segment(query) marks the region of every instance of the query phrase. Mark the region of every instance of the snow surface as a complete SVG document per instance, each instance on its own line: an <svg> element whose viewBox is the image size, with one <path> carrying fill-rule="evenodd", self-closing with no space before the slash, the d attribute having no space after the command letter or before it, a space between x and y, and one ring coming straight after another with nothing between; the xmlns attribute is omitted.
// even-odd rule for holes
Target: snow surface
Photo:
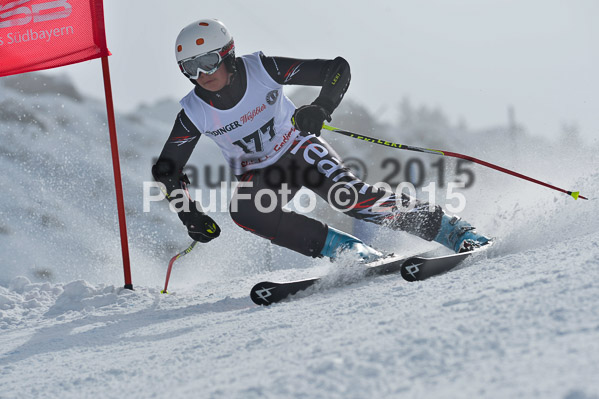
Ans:
<svg viewBox="0 0 599 399"><path fill-rule="evenodd" d="M599 180L597 148L552 147L539 139L522 138L517 151L501 151L502 138L486 137L486 143L470 146L468 153L569 188L578 188L592 200L582 201L490 171L477 170L478 185L470 191L464 216L496 237L496 244L484 257L468 262L453 272L423 282L407 283L398 275L384 276L326 289L266 308L253 305L248 290L259 280L277 281L332 273L338 279L354 272L345 261L334 265L324 260L307 260L271 246L233 226L225 213L213 215L223 227L223 238L196 249L175 263L168 296L160 293L168 259L190 241L165 206L157 206L148 214L141 212L141 181L148 180L151 158L160 152L171 122L151 118L165 113L145 106L137 115L120 115L118 121L132 254L134 291L123 289L107 139L101 103L57 94L56 90L34 95L13 87L0 89L0 158L2 195L0 205L0 398L164 397L225 398L529 398L599 399L599 230L597 226ZM372 244L386 250L415 253L436 248L404 234L381 230L371 237ZM198 162L218 162L209 155Z"/></svg>

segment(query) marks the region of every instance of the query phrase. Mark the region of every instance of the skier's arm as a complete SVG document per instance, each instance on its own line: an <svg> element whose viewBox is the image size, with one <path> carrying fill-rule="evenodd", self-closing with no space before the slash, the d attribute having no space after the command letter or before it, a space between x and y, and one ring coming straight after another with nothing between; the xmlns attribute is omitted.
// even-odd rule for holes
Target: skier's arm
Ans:
<svg viewBox="0 0 599 399"><path fill-rule="evenodd" d="M294 126L301 131L312 133L318 136L325 120L331 121L331 115L340 103L349 86L351 76L349 64L342 57L338 57L333 60L322 60L318 59L304 60L281 57L268 57L261 55L262 64L273 79L280 84L295 85L322 86L321 90L318 96L311 104L302 106L295 111L293 118Z"/></svg>
<svg viewBox="0 0 599 399"><path fill-rule="evenodd" d="M187 229L190 237L194 240L202 242L207 242L219 236L220 228L211 218L203 213L197 203L193 201L187 192L186 186L189 182L186 175L182 172L192 153L201 135L199 131L182 110L178 115L170 135L156 163L152 168L152 173L155 180L163 184L167 199L171 201L182 198L184 202L188 200L188 204L178 211L178 216Z"/></svg>
<svg viewBox="0 0 599 399"><path fill-rule="evenodd" d="M168 139L156 163L152 168L152 173L155 180L165 185L166 190L165 194L169 200L175 199L171 195L174 190L181 189L181 182L186 180L182 171L189 159L201 135L201 133L189 119L182 109L176 119Z"/></svg>
<svg viewBox="0 0 599 399"><path fill-rule="evenodd" d="M321 106L331 115L340 103L349 86L351 78L350 67L347 61L343 57L338 57L332 60L313 59L307 60L283 57L269 57L262 54L261 59L263 65L271 77L279 84L288 85L322 86L322 88L317 98L313 103Z"/></svg>

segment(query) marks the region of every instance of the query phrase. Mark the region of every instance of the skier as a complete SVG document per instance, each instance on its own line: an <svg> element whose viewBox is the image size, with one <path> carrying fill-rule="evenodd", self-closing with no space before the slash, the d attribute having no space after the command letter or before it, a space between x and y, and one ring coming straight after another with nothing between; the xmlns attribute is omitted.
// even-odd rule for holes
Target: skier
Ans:
<svg viewBox="0 0 599 399"><path fill-rule="evenodd" d="M331 60L314 59L308 60L265 56L261 51L236 58L233 38L224 24L216 19L204 19L189 24L178 35L175 46L176 58L181 71L196 87L179 102L182 106L170 135L152 172L155 179L164 184L163 190L169 200L188 201L177 214L193 240L207 242L219 236L220 229L214 220L203 212L184 189L189 182L182 171L202 134L215 141L240 183L231 201L230 214L235 223L246 230L268 239L273 243L312 257L329 257L334 260L341 251L348 251L363 261L373 260L383 255L355 237L312 218L283 208L303 186L310 189L352 217L408 232L429 241L434 240L456 252L468 251L488 243L490 239L477 233L468 222L448 215L438 206L433 207L404 195L400 197L362 182L342 163L341 159L320 135L324 121L331 121L331 115L340 103L350 83L350 66L341 56ZM312 103L297 108L283 93L283 85L322 86L319 95ZM347 202L337 201L339 190L354 193L352 206L343 205ZM258 194L263 189L270 190L270 195ZM414 207L409 211L404 211L411 202Z"/></svg>

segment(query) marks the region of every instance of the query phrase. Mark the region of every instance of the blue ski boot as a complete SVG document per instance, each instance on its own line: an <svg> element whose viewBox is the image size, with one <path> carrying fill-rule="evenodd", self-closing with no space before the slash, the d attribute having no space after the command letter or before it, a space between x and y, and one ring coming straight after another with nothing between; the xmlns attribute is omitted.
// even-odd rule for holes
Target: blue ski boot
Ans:
<svg viewBox="0 0 599 399"><path fill-rule="evenodd" d="M321 251L321 255L329 257L331 260L335 260L339 253L349 251L356 254L362 262L371 262L383 256L382 253L366 245L358 238L333 228L329 226L327 235L323 249Z"/></svg>
<svg viewBox="0 0 599 399"><path fill-rule="evenodd" d="M442 218L440 229L434 241L435 241L458 253L471 251L484 245L488 244L491 240L484 236L477 233L474 227L467 222L455 216L453 217L444 214Z"/></svg>

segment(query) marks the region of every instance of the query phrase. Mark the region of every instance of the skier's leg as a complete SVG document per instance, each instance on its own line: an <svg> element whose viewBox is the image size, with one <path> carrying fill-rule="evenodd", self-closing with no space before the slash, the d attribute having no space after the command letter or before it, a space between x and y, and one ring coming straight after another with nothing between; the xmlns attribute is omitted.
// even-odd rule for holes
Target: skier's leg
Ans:
<svg viewBox="0 0 599 399"><path fill-rule="evenodd" d="M239 178L240 183L231 201L230 212L233 221L242 228L268 239L273 243L312 257L328 256L334 260L340 251L350 251L356 254L358 258L369 261L383 255L367 246L357 238L328 226L324 223L306 216L282 208L302 188L295 176L299 167L291 157L284 157L273 166L260 170L249 172ZM299 170L301 175L306 175L307 169ZM282 193L284 188L289 190L286 194ZM274 178L268 176L279 176ZM284 181L287 185L283 186Z"/></svg>
<svg viewBox="0 0 599 399"><path fill-rule="evenodd" d="M239 178L240 184L233 196L230 206L230 214L234 222L243 229L268 239L273 243L287 248L308 256L319 257L327 237L328 231L326 224L295 212L283 210L284 198L281 194L279 184L270 184L267 178L268 168L249 172ZM290 198L297 192L297 188L291 188ZM260 193L261 190L266 190L272 194L265 192Z"/></svg>
<svg viewBox="0 0 599 399"><path fill-rule="evenodd" d="M289 153L299 163L309 164L317 169L323 178L315 182L304 179L302 184L316 193L331 204L335 208L355 218L405 231L431 241L436 237L441 222L442 210L439 206L430 207L428 203L421 202L404 195L398 197L393 193L367 184L359 179L344 165L336 152L323 140L323 139L312 136L305 137L297 144L292 147Z"/></svg>
<svg viewBox="0 0 599 399"><path fill-rule="evenodd" d="M351 201L346 199L345 204L332 203L335 207L352 217L410 233L429 241L434 240L457 252L470 249L487 243L489 239L476 233L473 227L464 221L456 222L444 213L441 207L413 199L402 193L399 197L395 194L369 185L359 179L346 167L342 163L339 156L324 140L312 136L303 138L302 146L293 146L290 152L300 161L311 163L317 167L319 172L326 177L317 186L304 181L305 185L329 202L333 202L339 192L350 194Z"/></svg>

